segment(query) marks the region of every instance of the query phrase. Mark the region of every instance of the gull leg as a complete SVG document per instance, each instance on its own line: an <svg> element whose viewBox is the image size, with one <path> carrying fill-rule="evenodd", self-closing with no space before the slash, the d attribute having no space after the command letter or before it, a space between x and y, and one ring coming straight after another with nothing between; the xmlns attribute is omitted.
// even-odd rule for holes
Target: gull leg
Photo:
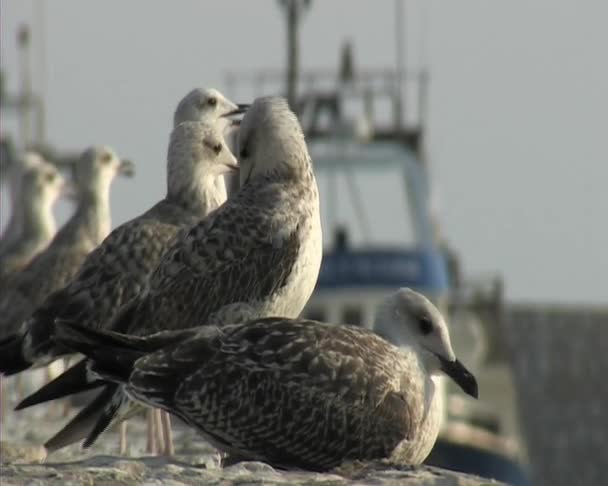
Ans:
<svg viewBox="0 0 608 486"><path fill-rule="evenodd" d="M163 439L163 447L162 451L163 455L170 457L174 456L175 452L172 435L170 416L167 411L160 411L162 429Z"/></svg>
<svg viewBox="0 0 608 486"><path fill-rule="evenodd" d="M119 453L120 456L126 456L128 453L127 430L128 424L128 420L121 421L120 428Z"/></svg>
<svg viewBox="0 0 608 486"><path fill-rule="evenodd" d="M155 415L153 409L147 409L147 433L146 448L146 452L150 454L155 454L157 450L156 438L155 423Z"/></svg>
<svg viewBox="0 0 608 486"><path fill-rule="evenodd" d="M156 436L157 450L154 452L159 455L164 448L162 429L161 409L154 409L155 433Z"/></svg>
<svg viewBox="0 0 608 486"><path fill-rule="evenodd" d="M7 394L8 390L6 384L3 380L0 374L0 423L4 423L6 415L6 408L8 404L7 398Z"/></svg>
<svg viewBox="0 0 608 486"><path fill-rule="evenodd" d="M23 376L19 373L15 378L15 387L18 400L22 400L25 396L25 392L24 388L25 388L23 380Z"/></svg>
<svg viewBox="0 0 608 486"><path fill-rule="evenodd" d="M64 400L64 404L62 412L62 417L65 418L69 415L70 410L72 407L72 403L70 398ZM63 360L63 369L64 371L68 369L69 369L70 361L70 357L64 357Z"/></svg>

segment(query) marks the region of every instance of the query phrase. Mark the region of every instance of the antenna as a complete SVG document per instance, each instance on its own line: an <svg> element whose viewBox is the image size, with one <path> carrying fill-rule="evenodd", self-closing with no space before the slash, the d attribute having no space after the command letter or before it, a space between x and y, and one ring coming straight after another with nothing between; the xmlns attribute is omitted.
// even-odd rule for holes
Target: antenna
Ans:
<svg viewBox="0 0 608 486"><path fill-rule="evenodd" d="M310 6L311 0L279 0L282 7L286 9L287 23L287 65L286 88L286 96L291 109L295 111L297 107L297 85L299 65L299 55L298 32L299 25L303 11Z"/></svg>
<svg viewBox="0 0 608 486"><path fill-rule="evenodd" d="M395 0L395 48L396 78L394 110L395 130L400 131L403 127L403 96L402 89L405 67L404 31L404 0Z"/></svg>
<svg viewBox="0 0 608 486"><path fill-rule="evenodd" d="M38 107L38 116L36 120L36 142L43 145L46 141L46 112L44 100L46 99L47 83L46 44L46 2L43 0L34 0L34 31L38 36L36 45L38 70L37 75L38 85L37 90L40 100Z"/></svg>

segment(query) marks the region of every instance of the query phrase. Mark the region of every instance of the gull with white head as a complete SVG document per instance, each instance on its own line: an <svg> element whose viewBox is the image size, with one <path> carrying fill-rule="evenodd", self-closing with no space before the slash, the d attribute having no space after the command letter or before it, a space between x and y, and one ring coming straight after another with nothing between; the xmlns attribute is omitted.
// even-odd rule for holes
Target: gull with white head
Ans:
<svg viewBox="0 0 608 486"><path fill-rule="evenodd" d="M21 203L23 199L22 190L22 184L24 173L43 163L47 163L41 155L34 151L29 150L16 160L16 163L9 167L9 177L8 184L10 192L11 210L11 215L0 239L0 252L4 252L8 246L11 246L17 242L21 236L23 220L25 216L23 207Z"/></svg>
<svg viewBox="0 0 608 486"><path fill-rule="evenodd" d="M0 299L0 335L8 336L18 330L23 320L53 292L61 288L73 277L88 253L96 247L108 233L110 228L110 215L109 196L111 183L118 174L131 174L133 169L131 162L120 160L117 155L111 148L103 146L95 146L84 151L74 169L74 183L77 194L77 206L75 212L68 221L57 233L46 249L33 258L23 270L10 281L10 285L4 290Z"/></svg>
<svg viewBox="0 0 608 486"><path fill-rule="evenodd" d="M243 119L238 132L238 156L240 167L241 189L221 207L180 235L164 255L149 281L149 289L130 305L113 324L112 329L135 335L147 335L161 330L185 328L205 324L230 324L256 318L278 315L294 318L299 315L314 289L321 263L322 245L318 192L311 161L299 122L283 98L270 97L255 100ZM116 383L107 383L102 397L85 408L80 419L74 421L46 444L52 450L67 445L72 438L70 431L93 415L100 418L83 445L88 446L112 423L129 415L133 410L123 390Z"/></svg>
<svg viewBox="0 0 608 486"><path fill-rule="evenodd" d="M119 384L131 398L149 406L160 407L179 417L221 450L240 459L264 461L281 468L326 471L346 461L383 459L406 465L420 465L431 451L439 432L441 403L435 380L441 372L447 373L467 394L477 398L477 381L453 355L446 323L436 307L423 296L409 289L401 289L386 298L378 310L376 322L388 340L367 329L298 319L266 318L234 325L207 326L179 331L166 331L144 338L92 331L73 324L62 325L59 335L65 344L89 357L92 372L104 379Z"/></svg>
<svg viewBox="0 0 608 486"><path fill-rule="evenodd" d="M20 213L20 222L21 230L19 238L4 246L0 252L0 288L6 285L7 279L19 272L30 262L32 258L47 246L55 234L56 230L53 206L60 196L66 192L66 184L64 178L54 165L40 159L37 164L27 167L23 170L20 185L19 198L13 212Z"/></svg>
<svg viewBox="0 0 608 486"><path fill-rule="evenodd" d="M48 298L10 342L0 344L0 371L6 374L14 374L33 366L45 364L66 353L66 349L56 344L53 338L55 320L60 319L71 319L93 328L105 328L115 319L125 305L135 299L145 288L150 275L179 231L198 221L226 201L226 191L222 176L237 169L236 160L223 139L234 115L242 113L246 106L232 103L215 90L195 89L181 100L175 113L175 126L171 132L167 157L167 195L144 213L114 229L98 248L88 256L80 270L68 285ZM84 365L78 364L57 380L44 387L18 406L22 408L61 396L65 379L86 389L93 385L87 381ZM121 447L123 453L126 445L124 437ZM87 435L86 428L81 433Z"/></svg>

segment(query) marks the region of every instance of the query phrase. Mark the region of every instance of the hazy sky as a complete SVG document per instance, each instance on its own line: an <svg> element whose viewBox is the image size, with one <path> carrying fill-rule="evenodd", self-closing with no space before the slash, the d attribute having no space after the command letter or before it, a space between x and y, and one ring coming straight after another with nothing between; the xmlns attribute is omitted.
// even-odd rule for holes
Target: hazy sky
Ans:
<svg viewBox="0 0 608 486"><path fill-rule="evenodd" d="M608 151L606 147L608 98L608 3L600 1L561 1L551 0L496 2L486 1L426 2L426 46L420 47L421 1L408 1L410 41L407 57L416 65L423 50L431 73L428 145L438 189L440 217L449 240L462 256L469 275L499 271L505 276L509 299L608 302ZM224 91L224 73L230 69L283 68L285 59L283 14L275 1L175 1L171 2L54 0L46 3L46 80L36 80L47 96L48 139L62 148L80 149L90 143L108 143L138 163L137 179L115 184L112 203L115 225L138 214L164 193L165 153L175 103L193 86L212 86ZM342 40L353 39L358 67L393 67L395 55L393 37L394 5L393 1L316 1L301 25L302 68L334 68ZM1 0L1 66L7 71L9 88L17 88L15 36L18 24L32 16L32 2L24 0ZM4 115L1 130L11 131L15 123ZM382 198L381 190L368 196Z"/></svg>

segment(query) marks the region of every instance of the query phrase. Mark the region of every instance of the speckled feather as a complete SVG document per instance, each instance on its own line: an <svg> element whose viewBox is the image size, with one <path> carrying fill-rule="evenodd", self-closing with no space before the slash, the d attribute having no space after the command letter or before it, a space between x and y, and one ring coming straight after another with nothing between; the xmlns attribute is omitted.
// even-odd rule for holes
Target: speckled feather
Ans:
<svg viewBox="0 0 608 486"><path fill-rule="evenodd" d="M182 329L198 325L229 324L278 314L295 319L302 311L316 284L322 256L322 240L317 186L302 132L297 120L284 101L270 98L256 101L243 120L239 134L257 132L263 126L270 131L265 142L274 149L269 159L258 160L259 168L252 177L251 168L239 192L222 206L178 237L163 257L150 279L148 290L136 301L126 307L110 329L134 335L148 335L159 330ZM132 406L114 396L99 422L109 424L114 414L119 420L132 413ZM285 126L277 126L276 114ZM96 438L89 435L88 445ZM266 147L258 137L259 146ZM118 411L117 403L123 404ZM243 131L249 125L250 131Z"/></svg>
<svg viewBox="0 0 608 486"><path fill-rule="evenodd" d="M79 180L80 201L74 214L55 236L47 248L30 262L24 270L14 277L0 299L0 329L3 335L11 334L17 331L22 323L50 294L66 285L79 269L87 255L106 237L110 229L109 198L110 184L117 173L120 162L115 153L106 147L92 147L84 152L78 164L76 173ZM99 159L105 155L109 156L108 163L102 164Z"/></svg>
<svg viewBox="0 0 608 486"><path fill-rule="evenodd" d="M177 415L199 430L215 445L228 452L250 459L259 459L280 467L326 470L348 459L374 459L399 454L399 460L412 464L421 462L429 451L420 449L418 440L413 448L408 447L409 439L423 434L429 417L425 413L424 402L418 399L432 383L424 374L412 372L414 368L421 366L414 355L405 353L371 332L357 327L331 325L313 321L267 318L240 325L206 328L193 338L188 330L183 341L169 345L136 361L126 386L128 395L148 405L163 408Z"/></svg>
<svg viewBox="0 0 608 486"><path fill-rule="evenodd" d="M126 304L133 301L144 290L151 273L159 263L161 257L179 232L191 225L223 203L226 198L225 185L219 183L212 167L220 164L215 160L209 160L204 141L213 136L214 143L222 140L222 132L203 122L184 122L172 131L167 164L168 182L168 195L142 215L119 226L85 260L80 270L66 287L52 295L26 324L28 335L24 351L25 356L32 361L45 362L67 351L55 345L51 338L55 321L59 319L76 321L88 327L101 328L110 325Z"/></svg>
<svg viewBox="0 0 608 486"><path fill-rule="evenodd" d="M297 316L305 304L309 289L300 289L304 297L285 296L281 293L292 283L294 268L297 264L310 266L312 272L318 271L317 255L308 256L302 247L315 230L314 214L318 207L318 196L315 184L301 184L301 178L275 177L271 174L250 183L223 206L192 228L177 241L164 257L151 278L149 295L138 305L133 322L123 327L119 322L118 329L134 334L149 334L156 331L189 327L197 325L240 321L249 316L272 315ZM310 258L314 261L301 262Z"/></svg>
<svg viewBox="0 0 608 486"><path fill-rule="evenodd" d="M54 203L58 198L64 185L64 180L56 167L48 163L36 154L28 154L37 160L33 166L25 168L21 176L19 196L13 211L21 214L14 217L20 220L21 231L18 238L7 235L2 236L0 254L0 291L10 287L10 280L27 266L36 255L45 249L52 239L56 231L55 219L52 210Z"/></svg>

